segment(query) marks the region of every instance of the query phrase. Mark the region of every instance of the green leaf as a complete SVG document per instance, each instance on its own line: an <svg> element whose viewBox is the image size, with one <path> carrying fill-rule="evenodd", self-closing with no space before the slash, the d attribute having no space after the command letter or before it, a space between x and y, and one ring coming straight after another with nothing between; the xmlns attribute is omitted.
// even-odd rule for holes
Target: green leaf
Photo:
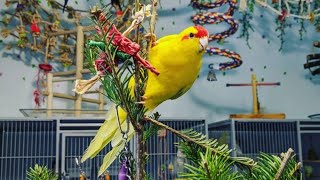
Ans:
<svg viewBox="0 0 320 180"><path fill-rule="evenodd" d="M26 172L27 176L27 180L58 180L58 175L51 170L50 170L45 166L40 166L37 164L33 167L35 168L30 167L28 171Z"/></svg>
<svg viewBox="0 0 320 180"><path fill-rule="evenodd" d="M252 167L256 164L255 163L251 158L244 157L238 158L240 157L231 157L229 153L233 150L228 149L228 145L219 145L216 139L207 139L206 135L204 135L201 133L191 130L185 130L187 131L182 131L182 133L190 137L195 144L192 146L187 142L182 141L178 144L178 148L181 149L184 154L186 154L187 158L188 158L192 157L195 153L193 152L198 152L200 153L207 149L213 153L223 157L227 158L228 161L232 161L233 162L237 165L239 166ZM199 159L190 158L192 159L194 163L198 162ZM190 153L189 155L186 153ZM194 149L191 148L196 148Z"/></svg>

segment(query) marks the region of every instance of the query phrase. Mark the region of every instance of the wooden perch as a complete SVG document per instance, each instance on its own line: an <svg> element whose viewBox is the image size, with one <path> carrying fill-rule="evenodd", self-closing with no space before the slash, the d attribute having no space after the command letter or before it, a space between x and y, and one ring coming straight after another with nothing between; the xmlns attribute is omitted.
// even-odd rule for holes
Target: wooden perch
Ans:
<svg viewBox="0 0 320 180"><path fill-rule="evenodd" d="M55 97L65 99L72 100L76 100L76 96L60 93L52 92L52 96ZM82 101L85 102L97 104L101 104L101 101L96 99L88 98L86 98L82 97ZM43 95L48 96L50 95L48 91L45 91L44 90ZM108 103L104 101L103 104L104 105L105 105Z"/></svg>
<svg viewBox="0 0 320 180"><path fill-rule="evenodd" d="M57 82L68 81L72 81L77 79L74 77L68 77L66 78L61 78L53 79L52 82Z"/></svg>
<svg viewBox="0 0 320 180"><path fill-rule="evenodd" d="M54 77L62 76L66 76L73 75L76 73L76 70L68 70L70 71L58 72L54 72L52 73ZM85 69L81 70L82 75L83 74L87 73L91 73L92 72L88 69Z"/></svg>
<svg viewBox="0 0 320 180"><path fill-rule="evenodd" d="M284 156L282 162L278 171L274 179L275 180L279 180L285 168L292 156L294 152L293 149L289 148L285 155Z"/></svg>
<svg viewBox="0 0 320 180"><path fill-rule="evenodd" d="M65 35L78 33L77 32L76 28L75 30L65 30L49 33L47 34L50 36L52 36ZM83 30L84 32L91 31L95 30L95 27L93 26L85 26L87 27L83 27Z"/></svg>

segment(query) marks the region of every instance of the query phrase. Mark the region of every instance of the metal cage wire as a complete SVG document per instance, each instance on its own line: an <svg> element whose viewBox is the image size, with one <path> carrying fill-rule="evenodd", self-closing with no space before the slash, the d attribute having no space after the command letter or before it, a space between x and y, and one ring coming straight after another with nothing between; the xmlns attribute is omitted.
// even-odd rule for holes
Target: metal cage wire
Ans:
<svg viewBox="0 0 320 180"><path fill-rule="evenodd" d="M37 164L45 166L54 171L59 173L64 179L79 179L79 168L76 163L75 158L79 158L90 143L96 132L103 122L103 119L22 119L18 120L12 119L0 119L0 149L0 179L12 180L21 179L26 179L26 171L31 167ZM169 132L165 132L165 136L154 135L147 142L148 145L147 150L150 156L150 160L147 166L147 173L156 179L163 180L177 178L177 172L181 166L182 159L174 143L180 141L176 136ZM190 129L190 128L206 134L206 125L205 120L166 119L161 121L170 126L178 130ZM81 168L85 171L87 177L91 179L97 179L97 173L102 162L104 155L112 148L108 145L98 156L81 164ZM108 170L112 179L117 178L119 168L119 164L116 160Z"/></svg>
<svg viewBox="0 0 320 180"><path fill-rule="evenodd" d="M26 171L31 167L34 167L35 164L44 165L51 169L55 169L57 165L56 158L57 153L56 150L56 121L44 120L9 120L7 121L0 121L0 128L1 132L0 137L1 150L0 159L0 179L12 180L21 179L25 179L26 175Z"/></svg>
<svg viewBox="0 0 320 180"><path fill-rule="evenodd" d="M290 120L247 120L233 119L210 124L209 127L209 138L223 139L227 144L228 142L230 148L234 149L232 156L245 156L250 157L254 159L262 152L275 155L280 155L280 153L285 152L290 148L294 149L296 155L296 159L302 162L301 155L299 128L298 121Z"/></svg>

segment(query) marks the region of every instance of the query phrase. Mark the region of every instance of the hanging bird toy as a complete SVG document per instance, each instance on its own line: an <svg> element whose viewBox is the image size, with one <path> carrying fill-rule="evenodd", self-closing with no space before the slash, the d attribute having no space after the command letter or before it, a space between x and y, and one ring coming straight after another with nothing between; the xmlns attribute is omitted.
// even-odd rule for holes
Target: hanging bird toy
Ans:
<svg viewBox="0 0 320 180"><path fill-rule="evenodd" d="M100 14L93 14L97 16L100 22L105 22L105 26L101 28L96 25L96 31L100 36L106 32L107 40L111 40L111 43L107 45L107 42L98 42L90 40L88 43L89 48L91 46L99 47L100 50L104 51L109 48L112 52L116 50L115 61L116 65L118 60L124 60L122 61L132 58L136 61L143 67L149 70L156 75L160 74L148 61L144 59L140 56L139 52L141 48L140 45L132 41L124 35L130 32L137 27L136 24L140 24L142 21L139 16L135 16L138 20L134 19L132 27L131 25L122 35L118 30L116 26L107 21L106 15L101 12L103 11L93 11ZM88 80L76 80L75 90L78 94L82 94L86 92L90 88L104 75L104 72L101 72L101 67L106 68L109 73L111 69L108 68L108 65L103 63L106 56L107 55L102 53L99 58L95 62L95 67L98 73L95 76ZM141 12L136 12L139 13Z"/></svg>
<svg viewBox="0 0 320 180"><path fill-rule="evenodd" d="M39 64L39 69L37 74L37 78L36 85L37 89L33 92L35 105L36 105L36 108L39 108L41 104L40 100L42 99L42 102L44 102L44 97L42 95L42 90L46 88L46 84L45 80L47 76L48 73L51 72L52 68L53 67L49 64Z"/></svg>
<svg viewBox="0 0 320 180"><path fill-rule="evenodd" d="M132 180L134 179L133 176L132 168L134 167L134 158L132 153L129 148L128 137L129 139L130 123L130 122L127 118L126 123L126 130L123 130L120 121L118 112L118 108L119 106L117 105L115 110L116 110L117 117L117 121L119 129L122 135L122 141L124 141L124 147L119 156L120 164L121 164L118 176L119 178L119 180Z"/></svg>
<svg viewBox="0 0 320 180"><path fill-rule="evenodd" d="M236 32L238 28L238 24L232 17L233 14L236 7L236 0L221 0L214 2L201 3L199 0L192 0L191 5L194 8L200 10L200 13L193 15L190 19L196 24L201 24L199 25L208 24L217 24L223 22L225 22L230 25L229 29L220 33L214 34L209 35L209 41L217 41L221 42L223 40ZM233 60L233 61L226 62L220 63L216 66L211 65L209 66L219 70L226 70L239 67L242 63L240 55L234 52L227 49L221 49L216 47L207 47L206 53L210 55L218 55L227 57ZM226 13L208 12L206 11L209 9L217 8L225 4L229 4L229 8ZM207 10L204 12L201 12L201 10Z"/></svg>

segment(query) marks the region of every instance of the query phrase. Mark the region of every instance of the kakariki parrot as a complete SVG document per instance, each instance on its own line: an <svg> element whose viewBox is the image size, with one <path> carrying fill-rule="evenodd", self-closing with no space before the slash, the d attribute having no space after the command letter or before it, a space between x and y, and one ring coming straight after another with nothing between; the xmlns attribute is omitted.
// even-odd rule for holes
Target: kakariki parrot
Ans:
<svg viewBox="0 0 320 180"><path fill-rule="evenodd" d="M148 54L148 58L151 65L157 69L161 74L157 75L148 71L148 79L146 83L146 87L144 96L144 107L150 112L163 102L170 99L174 99L178 98L187 92L191 87L195 81L199 73L202 62L202 57L206 50L208 43L208 31L204 28L200 26L192 26L185 29L178 34L165 36L156 41ZM105 121L98 131L96 135L85 152L81 160L82 163L89 158L95 157L110 141L113 148L105 157L99 171L99 175L105 172L105 171L117 157L117 156L126 145L118 126L116 111L114 107L107 113L107 117ZM126 118L126 112L119 107L118 110L118 116L122 129L126 129L127 124L125 120ZM130 123L129 138L131 138L134 134L134 129ZM134 79L132 78L129 84L130 88L133 89L134 83ZM134 96L133 90L131 95Z"/></svg>

